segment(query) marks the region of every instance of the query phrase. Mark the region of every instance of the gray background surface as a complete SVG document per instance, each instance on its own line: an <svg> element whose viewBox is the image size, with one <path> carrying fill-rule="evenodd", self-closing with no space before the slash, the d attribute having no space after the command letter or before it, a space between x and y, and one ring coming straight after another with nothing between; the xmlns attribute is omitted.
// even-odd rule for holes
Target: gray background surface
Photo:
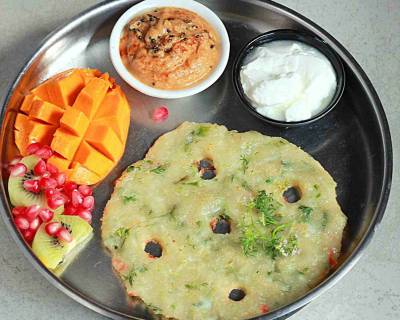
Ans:
<svg viewBox="0 0 400 320"><path fill-rule="evenodd" d="M400 161L400 19L400 0L280 0L279 2L303 14L327 30L347 48L364 69L374 85L383 103L389 122L392 134L394 153L394 173L392 191L385 217L374 239L357 265L333 288L292 317L293 320L345 319L380 319L395 320L400 319L400 198L400 173L398 165ZM103 317L85 308L64 295L44 279L29 263L18 250L16 245L0 219L0 319L103 319ZM4 98L8 86L24 63L45 36L55 28L76 14L99 1L91 0L0 0L0 100Z"/></svg>

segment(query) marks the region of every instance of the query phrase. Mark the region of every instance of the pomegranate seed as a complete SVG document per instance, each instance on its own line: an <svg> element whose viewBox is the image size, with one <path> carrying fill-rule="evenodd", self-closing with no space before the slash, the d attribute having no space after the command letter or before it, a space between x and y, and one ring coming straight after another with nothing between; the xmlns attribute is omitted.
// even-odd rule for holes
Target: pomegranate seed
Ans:
<svg viewBox="0 0 400 320"><path fill-rule="evenodd" d="M53 175L53 174L57 174L59 172L58 168L53 165L49 163L46 164L47 170L48 172Z"/></svg>
<svg viewBox="0 0 400 320"><path fill-rule="evenodd" d="M26 180L23 182L23 186L26 191L30 192L35 193L35 194L40 192L39 181L37 180Z"/></svg>
<svg viewBox="0 0 400 320"><path fill-rule="evenodd" d="M39 214L38 214L40 218L43 222L47 222L51 221L54 215L53 211L50 210L46 208L42 208L39 210Z"/></svg>
<svg viewBox="0 0 400 320"><path fill-rule="evenodd" d="M53 188L50 188L45 190L45 195L47 199L50 197L51 197L55 194L59 192L57 190Z"/></svg>
<svg viewBox="0 0 400 320"><path fill-rule="evenodd" d="M90 210L91 209L94 207L94 197L92 196L88 196L84 198L82 203L82 207L83 207Z"/></svg>
<svg viewBox="0 0 400 320"><path fill-rule="evenodd" d="M63 186L66 181L67 176L66 175L65 173L59 172L57 173L52 176L57 182L58 186Z"/></svg>
<svg viewBox="0 0 400 320"><path fill-rule="evenodd" d="M56 233L57 238L62 241L69 242L73 241L71 233L65 227L61 227Z"/></svg>
<svg viewBox="0 0 400 320"><path fill-rule="evenodd" d="M12 210L13 215L17 216L18 215L24 214L26 209L26 207L18 206L20 207L14 207Z"/></svg>
<svg viewBox="0 0 400 320"><path fill-rule="evenodd" d="M35 166L33 170L35 175L37 176L41 176L47 172L47 169L46 164L44 160L40 159Z"/></svg>
<svg viewBox="0 0 400 320"><path fill-rule="evenodd" d="M92 213L88 210L87 210L82 209L78 210L78 216L86 221L90 224L92 220Z"/></svg>
<svg viewBox="0 0 400 320"><path fill-rule="evenodd" d="M165 121L168 117L169 113L168 108L165 106L161 106L155 109L154 110L152 114L152 120L156 122L161 122Z"/></svg>
<svg viewBox="0 0 400 320"><path fill-rule="evenodd" d="M22 158L21 157L17 157L13 159L12 159L9 164L11 166L15 165L20 162Z"/></svg>
<svg viewBox="0 0 400 320"><path fill-rule="evenodd" d="M73 205L66 205L64 209L64 213L62 214L69 215L76 215L77 213L78 208L77 210L77 208L72 206Z"/></svg>
<svg viewBox="0 0 400 320"><path fill-rule="evenodd" d="M29 229L32 230L36 231L39 227L41 223L40 219L38 218L40 217L38 217L34 219L30 222Z"/></svg>
<svg viewBox="0 0 400 320"><path fill-rule="evenodd" d="M71 194L71 202L74 207L79 207L83 202L83 197L79 191L77 190L73 190Z"/></svg>
<svg viewBox="0 0 400 320"><path fill-rule="evenodd" d="M39 205L32 205L28 207L27 207L24 214L25 218L28 219L29 222L31 222L38 216L40 207Z"/></svg>
<svg viewBox="0 0 400 320"><path fill-rule="evenodd" d="M24 217L20 216L16 216L14 222L15 220L15 224L19 230L25 230L29 229L29 225L30 225L29 221Z"/></svg>
<svg viewBox="0 0 400 320"><path fill-rule="evenodd" d="M69 181L67 181L64 185L63 190L64 188L64 192L68 195L70 195L71 194L73 190L77 189L77 184L73 182Z"/></svg>
<svg viewBox="0 0 400 320"><path fill-rule="evenodd" d="M52 178L42 177L39 181L39 185L42 190L51 189L56 188L57 186L57 182L56 180Z"/></svg>
<svg viewBox="0 0 400 320"><path fill-rule="evenodd" d="M43 146L40 143L36 142L37 143L32 143L26 147L28 148L26 149L28 154L31 155L33 154L41 148Z"/></svg>
<svg viewBox="0 0 400 320"><path fill-rule="evenodd" d="M31 243L33 240L36 233L36 230L33 230L30 229L22 231L22 234L25 240L29 243Z"/></svg>
<svg viewBox="0 0 400 320"><path fill-rule="evenodd" d="M13 177L19 177L24 176L24 175L27 171L27 167L22 163L18 163L11 167L10 168L10 175Z"/></svg>
<svg viewBox="0 0 400 320"><path fill-rule="evenodd" d="M51 210L52 209L56 209L61 206L66 202L66 200L63 195L59 193L56 193L52 196L47 198L47 203Z"/></svg>
<svg viewBox="0 0 400 320"><path fill-rule="evenodd" d="M41 158L46 160L50 158L53 154L53 152L49 146L45 145L46 146L43 146L34 152L35 155Z"/></svg>
<svg viewBox="0 0 400 320"><path fill-rule="evenodd" d="M79 192L84 196L90 196L94 193L93 192L92 188L86 185L80 185L78 188Z"/></svg>
<svg viewBox="0 0 400 320"><path fill-rule="evenodd" d="M45 229L46 233L51 236L54 236L57 232L58 231L62 228L62 226L60 222L51 222L47 224L46 223Z"/></svg>

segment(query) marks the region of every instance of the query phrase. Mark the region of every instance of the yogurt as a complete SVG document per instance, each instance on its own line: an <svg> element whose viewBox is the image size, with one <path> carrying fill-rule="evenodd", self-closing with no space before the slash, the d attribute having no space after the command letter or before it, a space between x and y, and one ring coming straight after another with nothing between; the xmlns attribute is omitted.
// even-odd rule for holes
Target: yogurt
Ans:
<svg viewBox="0 0 400 320"><path fill-rule="evenodd" d="M283 40L271 42L259 47L255 48L245 60L240 72L240 79L245 94L259 113L269 118L276 120L290 122L306 120L317 114L327 107L335 93L337 85L336 74L330 61L317 49L298 41Z"/></svg>

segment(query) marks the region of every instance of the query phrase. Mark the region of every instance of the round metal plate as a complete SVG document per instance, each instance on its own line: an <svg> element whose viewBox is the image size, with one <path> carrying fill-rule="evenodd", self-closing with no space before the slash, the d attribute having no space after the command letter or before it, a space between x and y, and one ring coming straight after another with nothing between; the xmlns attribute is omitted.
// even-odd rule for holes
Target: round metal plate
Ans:
<svg viewBox="0 0 400 320"><path fill-rule="evenodd" d="M217 13L225 23L231 40L231 56L226 70L220 79L209 89L193 97L170 101L164 101L142 95L131 88L119 78L112 66L108 53L108 40L112 27L120 15L138 1L132 0L123 0L102 3L84 12L47 37L21 71L11 88L2 110L1 154L3 164L16 151L12 140L13 110L17 109L25 93L43 80L56 73L74 67L88 67L108 71L125 90L132 108L131 124L126 151L123 158L115 169L95 190L97 206L94 216L95 235L89 244L60 278L52 274L37 260L14 227L11 217L5 177L0 185L1 214L9 230L28 259L52 284L82 304L104 315L117 319L129 318L140 319L148 316L141 305L134 305L127 297L117 278L112 271L110 257L102 246L100 235L100 221L103 209L113 189L113 182L128 165L142 158L155 139L163 133L176 127L183 121L215 122L240 131L255 130L267 135L281 136L300 146L318 160L334 178L337 183L338 200L348 218L348 224L345 230L342 256L338 269L318 286L296 301L263 317L263 319L275 319L289 314L302 307L336 282L355 264L374 232L383 215L390 189L392 170L392 150L389 130L385 115L377 94L363 71L353 58L332 36L304 17L282 6L269 1L245 0L219 0L201 1ZM236 55L246 43L260 33L281 28L304 30L314 33L328 43L342 59L345 66L347 83L343 96L337 107L324 118L310 125L297 128L286 129L269 126L245 110L232 84L232 63ZM162 124L154 124L149 117L151 110L165 102L170 110L170 118Z"/></svg>

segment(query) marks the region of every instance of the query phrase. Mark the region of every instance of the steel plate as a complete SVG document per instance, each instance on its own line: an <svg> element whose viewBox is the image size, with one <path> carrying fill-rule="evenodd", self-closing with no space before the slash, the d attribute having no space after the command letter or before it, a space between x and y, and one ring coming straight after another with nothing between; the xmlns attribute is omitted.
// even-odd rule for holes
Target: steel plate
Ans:
<svg viewBox="0 0 400 320"><path fill-rule="evenodd" d="M8 228L22 251L33 265L55 286L82 304L104 315L117 319L127 318L140 319L148 317L142 306L133 304L128 300L120 283L112 271L110 257L102 246L100 236L100 220L103 209L113 189L113 182L128 165L142 158L155 139L164 132L173 129L185 120L194 121L215 122L239 131L256 130L264 134L283 137L300 146L318 160L337 182L338 201L349 218L343 241L343 252L339 268L317 287L296 301L263 317L263 319L272 319L288 315L309 302L340 279L356 262L371 238L383 215L390 189L392 169L392 150L389 130L385 115L377 94L363 71L353 58L333 37L309 20L282 6L269 1L245 0L223 0L201 1L217 13L225 23L231 40L231 54L228 66L222 77L209 89L190 98L168 101L147 97L132 89L120 79L113 68L108 53L108 38L115 22L122 13L137 1L123 0L102 3L84 12L47 37L21 71L11 88L2 109L1 156L4 164L15 150L12 139L13 116L5 110L17 109L24 94L43 80L56 73L72 67L88 67L110 72L127 93L132 109L132 118L126 151L120 163L105 180L95 190L97 207L94 218L95 235L87 247L60 278L53 275L37 260L14 227L11 219L9 202L3 177L1 185L1 214ZM232 63L239 50L251 39L260 33L279 28L305 30L315 33L333 47L343 60L346 71L347 84L342 99L336 108L324 118L308 126L286 129L270 126L255 117L244 108L232 84ZM154 124L148 117L153 108L166 103L170 110L170 118L162 124Z"/></svg>

